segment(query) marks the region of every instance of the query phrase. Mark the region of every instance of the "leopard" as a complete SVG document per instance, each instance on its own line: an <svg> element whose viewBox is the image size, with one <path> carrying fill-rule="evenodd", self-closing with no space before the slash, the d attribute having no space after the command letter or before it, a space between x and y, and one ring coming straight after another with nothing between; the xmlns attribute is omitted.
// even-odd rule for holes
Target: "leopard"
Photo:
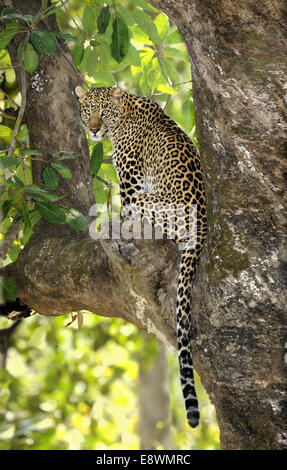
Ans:
<svg viewBox="0 0 287 470"><path fill-rule="evenodd" d="M107 134L113 145L113 162L118 175L121 204L123 216L141 220L149 224L168 238L177 243L181 250L176 299L176 328L181 386L186 409L187 421L193 429L199 424L200 418L198 401L195 388L192 349L192 325L191 304L192 286L197 266L207 234L207 221L205 188L199 153L195 144L180 126L168 116L156 101L148 97L143 97L127 92L120 87L99 87L87 91L81 86L76 86L75 91L81 106L81 120L91 141L99 141Z"/></svg>

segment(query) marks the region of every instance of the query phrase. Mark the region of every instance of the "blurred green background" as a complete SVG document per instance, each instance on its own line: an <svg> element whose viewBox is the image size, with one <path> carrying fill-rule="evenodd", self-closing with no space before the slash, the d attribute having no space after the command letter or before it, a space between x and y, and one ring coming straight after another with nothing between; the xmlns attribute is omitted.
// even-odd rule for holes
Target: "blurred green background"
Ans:
<svg viewBox="0 0 287 470"><path fill-rule="evenodd" d="M177 356L167 350L151 335L147 335L121 320L101 318L84 312L83 328L78 329L76 320L70 325L71 317L48 318L35 315L23 321L16 330L6 356L2 354L0 376L0 449L139 449L143 448L160 449L219 449L219 433L214 410L196 375L201 417L200 426L193 431L187 424L179 379ZM81 72L88 86L120 86L127 91L156 99L164 109L190 136L196 142L190 64L182 38L176 28L167 17L143 0L131 1L72 0L54 2L60 32L70 35L68 42L75 66ZM23 123L18 134L14 155L20 163L0 169L1 198L2 212L1 236L3 240L15 216L20 211L24 214L21 229L3 264L15 261L33 231L33 226L40 218L33 197L24 198L21 183L25 186L32 185L31 160L38 157L31 152L27 127ZM10 117L22 101L7 49L3 48L0 52L1 83L0 98L0 148L3 157L10 142L15 121ZM110 161L112 150L109 140L104 137L100 164L92 163L94 178L95 200L104 207L98 215L98 226L107 216L106 203L111 196L117 201L118 187L116 173ZM159 412L160 417L156 423L149 416L152 411L152 403L144 403L140 393L144 389L162 393L162 408ZM113 51L116 39L123 42L124 56L119 58ZM114 21L120 26L122 37L115 38ZM0 328L11 327L11 321L0 319ZM33 65L29 60L25 66L33 76ZM92 158L95 144L89 141Z"/></svg>

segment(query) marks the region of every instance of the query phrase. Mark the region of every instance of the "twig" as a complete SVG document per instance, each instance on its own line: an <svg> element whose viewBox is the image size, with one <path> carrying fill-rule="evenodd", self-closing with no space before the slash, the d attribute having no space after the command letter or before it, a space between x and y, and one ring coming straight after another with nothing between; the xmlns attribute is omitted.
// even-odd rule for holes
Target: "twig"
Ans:
<svg viewBox="0 0 287 470"><path fill-rule="evenodd" d="M192 80L190 80L182 82L175 84L174 83L174 87L180 86L183 85L190 83L192 83Z"/></svg>
<svg viewBox="0 0 287 470"><path fill-rule="evenodd" d="M5 238L0 246L1 248L0 260L0 264L2 263L14 242L14 241L17 237L20 230L22 224L22 220L20 217L20 213L17 213L12 223L5 236Z"/></svg>
<svg viewBox="0 0 287 470"><path fill-rule="evenodd" d="M78 31L85 36L85 35L84 31L80 29L73 16L72 19L71 17L73 23ZM61 1L61 3L63 7L64 8L66 13L68 13L68 10L65 4L64 5L62 0ZM81 24L83 25L82 19L81 19L79 15L77 15L78 18Z"/></svg>
<svg viewBox="0 0 287 470"><path fill-rule="evenodd" d="M15 105L17 109L20 108L20 107L13 98L12 98L3 90L1 90L1 91L10 102ZM15 67L10 67L13 68Z"/></svg>
<svg viewBox="0 0 287 470"><path fill-rule="evenodd" d="M170 80L168 76L167 76L162 63L161 58L159 53L157 56L159 64L160 64L160 67L165 78L169 86L173 86L171 81Z"/></svg>
<svg viewBox="0 0 287 470"><path fill-rule="evenodd" d="M25 111L26 103L26 73L24 67L24 54L26 46L30 38L30 34L27 34L24 40L22 45L19 59L20 69L20 82L21 100L21 104L20 108L15 124L8 153L7 154L8 157L11 157L14 152L16 144L16 139L21 123Z"/></svg>
<svg viewBox="0 0 287 470"><path fill-rule="evenodd" d="M17 118L13 116L11 116L3 111L0 111L0 115L8 119L12 120L16 120Z"/></svg>

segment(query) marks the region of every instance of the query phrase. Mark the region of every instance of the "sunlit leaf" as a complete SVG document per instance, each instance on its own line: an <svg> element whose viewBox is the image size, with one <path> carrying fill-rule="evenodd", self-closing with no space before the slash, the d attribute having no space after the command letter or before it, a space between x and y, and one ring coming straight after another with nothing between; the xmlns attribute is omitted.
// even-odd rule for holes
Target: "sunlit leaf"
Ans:
<svg viewBox="0 0 287 470"><path fill-rule="evenodd" d="M156 26L159 36L161 42L163 42L166 37L169 30L169 22L168 18L165 14L161 13L154 19L154 23Z"/></svg>
<svg viewBox="0 0 287 470"><path fill-rule="evenodd" d="M67 179L71 179L72 177L72 173L68 166L65 163L57 161L58 162L51 162L51 166L64 178Z"/></svg>
<svg viewBox="0 0 287 470"><path fill-rule="evenodd" d="M172 87L171 87L167 85L161 84L157 86L157 88L160 92L169 94L173 95L172 94L176 93L176 90Z"/></svg>
<svg viewBox="0 0 287 470"><path fill-rule="evenodd" d="M144 10L134 9L133 14L137 23L139 27L143 29L143 31L147 33L151 40L156 44L160 44L161 40L156 27L153 21L150 16L143 11Z"/></svg>
<svg viewBox="0 0 287 470"><path fill-rule="evenodd" d="M0 138L7 139L5 138L9 138L9 140L12 136L12 132L13 133L12 129L7 126L0 124Z"/></svg>

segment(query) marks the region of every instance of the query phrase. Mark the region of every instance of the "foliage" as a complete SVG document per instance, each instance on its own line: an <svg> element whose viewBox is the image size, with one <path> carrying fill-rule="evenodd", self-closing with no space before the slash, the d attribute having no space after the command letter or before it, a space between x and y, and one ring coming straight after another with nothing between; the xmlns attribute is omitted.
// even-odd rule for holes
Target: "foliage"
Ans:
<svg viewBox="0 0 287 470"><path fill-rule="evenodd" d="M17 333L17 339L9 352L6 369L0 370L1 391L0 396L0 449L34 450L47 449L89 449L93 450L120 449L139 449L139 437L137 432L138 414L137 397L139 358L151 366L156 352L156 342L151 336L148 348L144 338L134 326L117 319L105 319L90 315L84 315L84 327L80 330L73 324L67 328L68 319L63 317L51 318L34 316L26 320ZM202 419L200 427L191 433L186 420L184 406L178 406L182 401L179 379L177 358L169 352L169 385L171 392L170 423L175 449L211 449L218 448L218 431L214 416L205 394L199 385ZM8 321L1 320L2 326L9 326Z"/></svg>
<svg viewBox="0 0 287 470"><path fill-rule="evenodd" d="M7 47L12 39L21 33L26 35L18 47L19 66L24 68L31 78L37 73L42 54L53 54L57 49L60 41L67 40L75 66L83 75L87 85L93 87L118 85L134 93L152 97L160 102L166 113L182 126L196 142L189 60L182 39L176 28L165 15L143 0L55 0L50 7L43 0L41 11L34 15L21 15L10 8L5 9L0 20L0 61L2 86L0 92L0 157L1 237L6 238L14 220L21 220L20 230L5 259L4 264L16 261L20 251L28 241L35 225L42 217L50 223L67 223L76 229L87 230L87 219L74 208L64 206L57 192L60 178L73 179L68 160L78 156L63 149L51 155L42 173L42 185L34 185L32 175L32 162L43 158L40 152L29 147L29 136L27 126L17 119L23 100L10 60ZM7 370L0 371L1 390L0 405L3 420L0 424L0 449L61 449L65 448L108 449L135 449L140 447L136 429L138 417L136 392L138 359L143 353L142 337L135 327L114 319L105 320L89 316L80 332L72 328L64 328L64 318L51 319L35 317L25 321L17 333L17 342L9 351ZM114 167L111 163L112 147L107 137L100 143L89 142L91 157L90 166L97 205L102 207L98 214L98 227L107 216L107 204L110 214L119 210L118 181ZM183 403L179 384L177 359L170 355L171 423L175 449L190 449L190 430L186 422L184 406L178 407L176 403ZM193 448L218 448L218 434L214 414L202 390L199 402L204 403L201 426L192 433ZM60 31L44 30L39 21L55 12ZM17 288L6 280L3 291L4 298L15 298ZM152 359L153 353L149 351L147 361ZM108 206L112 196L113 206Z"/></svg>

